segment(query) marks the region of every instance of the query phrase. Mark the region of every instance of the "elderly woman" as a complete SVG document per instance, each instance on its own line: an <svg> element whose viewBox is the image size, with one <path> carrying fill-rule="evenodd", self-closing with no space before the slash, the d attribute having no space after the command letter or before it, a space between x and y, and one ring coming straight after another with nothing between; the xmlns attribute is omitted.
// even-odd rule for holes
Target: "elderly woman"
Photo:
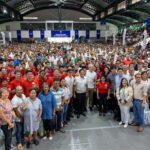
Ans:
<svg viewBox="0 0 150 150"><path fill-rule="evenodd" d="M46 136L42 139L46 139L47 137L51 140L53 139L52 134L53 126L53 122L52 120L55 115L55 108L57 107L55 98L53 93L49 91L51 90L50 89L48 83L44 82L46 83L43 83L42 87L42 91L39 93L38 97L41 101L42 105L42 111L43 109L42 116L44 128L46 132Z"/></svg>
<svg viewBox="0 0 150 150"><path fill-rule="evenodd" d="M125 123L124 127L125 129L128 125L128 124L130 117L130 113L129 113L131 106L133 106L132 100L133 98L133 91L132 87L130 87L126 78L123 78L121 81L120 87L117 90L117 94L116 94L120 108L121 112L121 122L119 123L120 125L124 123Z"/></svg>
<svg viewBox="0 0 150 150"><path fill-rule="evenodd" d="M1 89L0 92L0 124L1 128L4 133L5 137L5 150L11 150L11 145L12 133L12 129L14 126L13 120L14 120L16 116L15 115L14 110L13 112L13 107L9 99L8 100L9 92L8 93L7 89Z"/></svg>
<svg viewBox="0 0 150 150"><path fill-rule="evenodd" d="M32 133L33 135L34 140L33 138L33 140L35 145L38 145L39 143L39 141L37 141L37 131L39 127L40 120L42 113L42 106L41 102L37 97L37 89L35 88L30 88L29 91L29 97L22 103L24 103L22 107L21 106L21 110L25 113L23 113L24 119L24 127L25 131L29 132L28 133L28 137L27 148L30 148L31 144L31 143Z"/></svg>

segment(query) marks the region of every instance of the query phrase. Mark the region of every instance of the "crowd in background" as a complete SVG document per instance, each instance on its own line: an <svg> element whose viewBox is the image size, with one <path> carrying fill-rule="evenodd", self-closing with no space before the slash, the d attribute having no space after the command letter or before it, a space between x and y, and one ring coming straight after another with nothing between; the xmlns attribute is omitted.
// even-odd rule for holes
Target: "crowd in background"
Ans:
<svg viewBox="0 0 150 150"><path fill-rule="evenodd" d="M145 110L149 111L150 89L150 52L146 49L142 50L141 47L137 48L131 47L114 46L107 44L94 43L88 44L69 43L55 44L43 43L45 44L15 44L0 48L0 114L0 125L5 137L5 150L11 150L12 131L15 124L16 137L17 145L19 150L23 149L23 145L24 141L27 141L27 148L31 148L32 138L33 136L33 144L38 145L38 133L40 136L39 125L42 123L44 131L42 138L52 140L55 132L65 133L65 128L72 117L79 119L82 116L87 117L87 111L93 111L93 109L98 109L99 116L103 117L110 113L112 114L115 120L119 121L119 124L127 128L130 123L133 126L138 126L138 132L142 132L144 129L145 119ZM134 115L134 119L131 119L131 111Z"/></svg>

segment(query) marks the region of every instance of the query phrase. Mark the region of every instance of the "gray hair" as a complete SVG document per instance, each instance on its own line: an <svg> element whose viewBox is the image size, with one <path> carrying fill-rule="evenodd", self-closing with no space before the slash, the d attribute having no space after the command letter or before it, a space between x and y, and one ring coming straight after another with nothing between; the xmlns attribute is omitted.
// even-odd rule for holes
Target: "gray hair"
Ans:
<svg viewBox="0 0 150 150"><path fill-rule="evenodd" d="M45 85L48 86L50 92L50 88L48 83L46 82L45 81L42 85L41 92L44 93L44 87Z"/></svg>

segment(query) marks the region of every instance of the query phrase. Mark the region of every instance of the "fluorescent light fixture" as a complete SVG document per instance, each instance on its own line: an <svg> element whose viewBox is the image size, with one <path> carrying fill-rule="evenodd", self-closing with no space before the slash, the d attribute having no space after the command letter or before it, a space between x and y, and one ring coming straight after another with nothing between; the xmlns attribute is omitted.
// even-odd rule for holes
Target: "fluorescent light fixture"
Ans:
<svg viewBox="0 0 150 150"><path fill-rule="evenodd" d="M79 20L92 20L92 18L81 18L83 17L79 18Z"/></svg>
<svg viewBox="0 0 150 150"><path fill-rule="evenodd" d="M24 20L37 20L39 18L37 17L23 17Z"/></svg>

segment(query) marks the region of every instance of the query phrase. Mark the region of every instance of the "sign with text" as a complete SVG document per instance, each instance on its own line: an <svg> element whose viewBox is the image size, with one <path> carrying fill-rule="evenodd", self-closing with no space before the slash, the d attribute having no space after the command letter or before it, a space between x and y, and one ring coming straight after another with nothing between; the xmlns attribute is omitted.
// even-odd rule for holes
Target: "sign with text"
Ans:
<svg viewBox="0 0 150 150"><path fill-rule="evenodd" d="M70 31L60 31L52 30L51 33L51 37L57 37L62 38L60 37L64 38L62 37L68 37L68 39L71 35L70 36Z"/></svg>

